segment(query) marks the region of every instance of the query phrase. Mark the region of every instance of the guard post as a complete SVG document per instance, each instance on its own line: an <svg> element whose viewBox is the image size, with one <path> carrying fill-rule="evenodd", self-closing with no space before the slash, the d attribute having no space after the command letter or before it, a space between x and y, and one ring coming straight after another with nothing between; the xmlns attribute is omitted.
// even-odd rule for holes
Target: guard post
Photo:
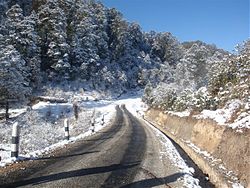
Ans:
<svg viewBox="0 0 250 188"><path fill-rule="evenodd" d="M65 137L65 140L69 140L70 136L69 135L69 120L66 118L64 121Z"/></svg>
<svg viewBox="0 0 250 188"><path fill-rule="evenodd" d="M103 127L104 123L104 116L103 114L101 121L101 124Z"/></svg>
<svg viewBox="0 0 250 188"><path fill-rule="evenodd" d="M18 124L16 121L13 125L12 133L12 137L11 152L11 157L15 157L16 158L18 157L19 145L19 129Z"/></svg>
<svg viewBox="0 0 250 188"><path fill-rule="evenodd" d="M93 116L91 120L92 132L96 131L95 130L95 120Z"/></svg>

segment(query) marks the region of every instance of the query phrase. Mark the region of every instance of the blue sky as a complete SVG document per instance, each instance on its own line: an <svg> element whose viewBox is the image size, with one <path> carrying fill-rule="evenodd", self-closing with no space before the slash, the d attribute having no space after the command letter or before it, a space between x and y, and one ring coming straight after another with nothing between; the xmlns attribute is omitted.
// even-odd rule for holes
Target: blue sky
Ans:
<svg viewBox="0 0 250 188"><path fill-rule="evenodd" d="M144 31L148 31L152 30L160 32L169 31L181 41L200 40L211 44L215 44L217 47L232 51L237 43L240 43L250 37L249 36L249 29L250 31L249 20L250 15L249 10L250 9L249 0L101 0L105 6L117 8L123 15L126 20L139 23Z"/></svg>

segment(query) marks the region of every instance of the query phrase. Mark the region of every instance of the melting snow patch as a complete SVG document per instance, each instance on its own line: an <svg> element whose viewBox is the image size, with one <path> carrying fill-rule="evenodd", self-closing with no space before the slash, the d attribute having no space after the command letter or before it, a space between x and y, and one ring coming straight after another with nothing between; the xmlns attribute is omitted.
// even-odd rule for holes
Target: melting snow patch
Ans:
<svg viewBox="0 0 250 188"><path fill-rule="evenodd" d="M20 109L10 109L9 112L11 118L16 117L26 112L26 108L22 108ZM0 110L0 113L3 114L5 113L5 110L1 109L3 110Z"/></svg>
<svg viewBox="0 0 250 188"><path fill-rule="evenodd" d="M241 119L239 117L237 120L236 119L234 123L227 125L230 127L234 129L238 128L237 129L245 128L250 129L250 115L246 114L241 114L243 115L247 115ZM241 130L240 132L242 132Z"/></svg>
<svg viewBox="0 0 250 188"><path fill-rule="evenodd" d="M215 111L207 110L203 110L200 115L194 116L199 119L204 119L208 118L213 120L217 122L220 125L225 125L234 129L237 129L238 132L243 132L238 129L246 128L249 129L250 127L250 114L247 112L243 112L239 115L237 119L235 119L231 124L232 119L237 115L237 113L241 108L243 104L240 100L235 100L228 102L226 106L222 109L218 109ZM246 106L245 109L247 109Z"/></svg>
<svg viewBox="0 0 250 188"><path fill-rule="evenodd" d="M244 188L242 185L237 183L233 183L232 186L232 188Z"/></svg>
<svg viewBox="0 0 250 188"><path fill-rule="evenodd" d="M180 170L184 175L183 177L184 181L184 187L189 188L200 188L199 184L199 180L193 177L193 175L195 171L193 168L189 167L188 167L183 158L182 158L177 150L169 139L162 133L157 129L148 123L146 122L156 133L165 149L165 151L161 154L163 154L169 158Z"/></svg>
<svg viewBox="0 0 250 188"><path fill-rule="evenodd" d="M238 183L234 183L239 181L237 177L236 176L233 171L229 171L223 164L221 159L217 159L212 156L212 155L205 151L203 151L198 147L189 141L187 141L181 140L184 142L197 153L204 157L206 159L207 159L210 164L215 167L219 168L222 173L228 177L229 177L236 182L232 183L234 182L228 182L233 185L231 186L237 188L243 188L241 187L243 186Z"/></svg>
<svg viewBox="0 0 250 188"><path fill-rule="evenodd" d="M191 111L187 110L182 112L176 112L170 111L167 113L171 114L181 117L186 117L190 116L190 112Z"/></svg>

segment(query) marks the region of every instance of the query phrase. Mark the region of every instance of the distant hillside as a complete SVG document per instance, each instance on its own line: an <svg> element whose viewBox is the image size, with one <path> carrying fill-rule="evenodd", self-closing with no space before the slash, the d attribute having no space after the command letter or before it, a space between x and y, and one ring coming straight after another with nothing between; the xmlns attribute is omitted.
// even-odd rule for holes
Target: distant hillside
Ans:
<svg viewBox="0 0 250 188"><path fill-rule="evenodd" d="M222 60L228 53L213 46L199 41L181 43L169 32L162 33L150 32L145 34L137 23L128 23L116 9L109 9L100 3L89 0L21 0L17 1L11 0L2 0L0 4L1 21L0 34L0 94L2 98L28 98L32 92L38 89L41 83L54 82L60 82L64 80L76 80L88 82L94 90L114 90L114 92L121 93L136 87L143 88L147 85L155 87L160 83L171 84L177 83L179 88L188 88L197 89L208 84L210 69L214 63Z"/></svg>
<svg viewBox="0 0 250 188"><path fill-rule="evenodd" d="M241 133L250 128L250 40L248 40L238 47L238 54L234 55L226 56L220 61L208 58L207 60L203 59L199 64L188 64L191 62L189 57L185 57L184 62L180 65L191 65L192 71L189 72L188 79L184 80L187 86L191 83L196 83L202 86L195 89L192 87L183 87L182 82L178 82L178 78L174 83L165 83L161 82L154 87L149 84L145 89L143 99L149 106L151 108L159 109L163 111L173 113L195 115L194 117L205 118L209 118L215 121L219 124L226 125ZM196 43L193 43L191 48L188 42L184 45L192 51L193 45L199 46L198 50L204 48ZM202 61L206 61L210 59L208 62L203 65ZM193 56L199 57L200 52ZM182 77L184 74L176 74ZM190 73L196 73L195 76ZM186 113L178 113L184 111ZM212 62L211 66L209 62Z"/></svg>

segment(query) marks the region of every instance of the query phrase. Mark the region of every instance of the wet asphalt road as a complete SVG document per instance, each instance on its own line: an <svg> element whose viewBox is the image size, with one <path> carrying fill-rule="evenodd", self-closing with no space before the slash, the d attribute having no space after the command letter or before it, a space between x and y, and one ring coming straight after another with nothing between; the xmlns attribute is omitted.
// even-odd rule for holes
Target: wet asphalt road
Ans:
<svg viewBox="0 0 250 188"><path fill-rule="evenodd" d="M26 165L26 170L14 172L7 174L5 180L0 181L0 187L51 187L55 188L88 187L175 187L182 187L182 182L178 180L185 174L178 173L178 169L167 160L160 157L161 147L159 142L153 131L136 118L124 107L117 107L115 120L112 125L102 130L94 135L71 146L67 146L67 151L63 153L57 153L53 156L44 157L35 161L28 162L20 165Z"/></svg>

